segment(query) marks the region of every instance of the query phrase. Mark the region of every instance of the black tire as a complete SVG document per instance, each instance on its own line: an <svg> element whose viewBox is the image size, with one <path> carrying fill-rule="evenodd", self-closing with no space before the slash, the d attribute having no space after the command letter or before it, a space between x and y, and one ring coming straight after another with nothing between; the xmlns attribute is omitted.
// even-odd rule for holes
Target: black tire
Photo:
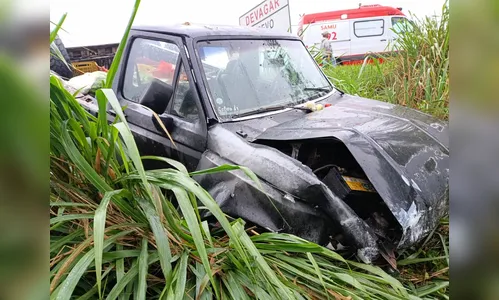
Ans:
<svg viewBox="0 0 499 300"><path fill-rule="evenodd" d="M54 41L54 43L57 47L61 53L66 62L65 64L55 53L51 48L50 54L51 52L50 59L50 69L62 77L69 79L73 77L73 72L71 68L71 61L68 53L61 39L57 36Z"/></svg>

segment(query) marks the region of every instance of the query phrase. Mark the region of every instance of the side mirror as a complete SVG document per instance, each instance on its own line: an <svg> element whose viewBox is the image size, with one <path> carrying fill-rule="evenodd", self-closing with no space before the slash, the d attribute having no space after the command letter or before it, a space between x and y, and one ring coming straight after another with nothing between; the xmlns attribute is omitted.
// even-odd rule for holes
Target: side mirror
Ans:
<svg viewBox="0 0 499 300"><path fill-rule="evenodd" d="M158 79L154 78L144 92L141 97L139 103L151 109L159 115L164 113L171 98L173 94L173 87L170 85Z"/></svg>

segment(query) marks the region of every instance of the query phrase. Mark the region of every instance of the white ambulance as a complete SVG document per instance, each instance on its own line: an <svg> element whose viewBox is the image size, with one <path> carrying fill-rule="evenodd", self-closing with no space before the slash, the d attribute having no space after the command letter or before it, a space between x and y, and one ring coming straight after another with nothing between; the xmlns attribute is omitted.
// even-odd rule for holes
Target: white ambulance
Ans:
<svg viewBox="0 0 499 300"><path fill-rule="evenodd" d="M401 32L398 30L410 30L413 25L402 12L402 8L396 8L378 5L362 5L356 9L342 10L309 14L303 15L299 23L298 32L307 48L313 53L319 50L323 32L328 32L333 51L333 55L336 59L338 63L347 64L361 63L367 55L372 54L389 52L388 44L396 38L396 32Z"/></svg>

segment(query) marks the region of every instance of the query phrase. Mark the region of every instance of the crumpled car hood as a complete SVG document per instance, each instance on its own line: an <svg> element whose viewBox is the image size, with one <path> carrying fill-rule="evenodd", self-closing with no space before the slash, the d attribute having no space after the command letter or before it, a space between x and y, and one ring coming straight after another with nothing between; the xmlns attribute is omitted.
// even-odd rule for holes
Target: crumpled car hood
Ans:
<svg viewBox="0 0 499 300"><path fill-rule="evenodd" d="M270 140L301 140L321 138L335 138L343 142L358 162L371 182L403 229L403 237L398 246L403 247L417 242L436 226L439 220L447 210L448 206L449 151L448 124L430 116L408 108L383 102L347 95L341 96L337 93L320 103L329 103L333 105L320 111L308 113L296 110L241 122L221 124L226 128L234 132L243 132L247 141Z"/></svg>

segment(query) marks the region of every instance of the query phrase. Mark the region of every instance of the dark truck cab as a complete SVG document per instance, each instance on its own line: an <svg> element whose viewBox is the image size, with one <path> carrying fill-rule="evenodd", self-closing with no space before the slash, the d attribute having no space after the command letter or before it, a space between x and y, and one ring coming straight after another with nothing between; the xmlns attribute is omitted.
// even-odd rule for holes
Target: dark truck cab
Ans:
<svg viewBox="0 0 499 300"><path fill-rule="evenodd" d="M229 164L246 166L258 176L263 186L263 191L240 170L194 177L214 198L227 215L239 217L270 231L291 233L322 245L338 242L354 250L364 262L371 262L381 254L386 258L396 250L410 246L420 241L437 226L440 218L448 211L449 145L447 124L426 114L404 107L345 94L332 85L308 52L299 37L258 28L192 25L188 24L168 27L134 27L131 31L112 87L121 104L142 155L155 155L173 158L183 163L191 171ZM79 100L89 111L97 113L96 99L86 96ZM175 141L174 146L149 109L157 113ZM165 167L145 161L146 168Z"/></svg>

